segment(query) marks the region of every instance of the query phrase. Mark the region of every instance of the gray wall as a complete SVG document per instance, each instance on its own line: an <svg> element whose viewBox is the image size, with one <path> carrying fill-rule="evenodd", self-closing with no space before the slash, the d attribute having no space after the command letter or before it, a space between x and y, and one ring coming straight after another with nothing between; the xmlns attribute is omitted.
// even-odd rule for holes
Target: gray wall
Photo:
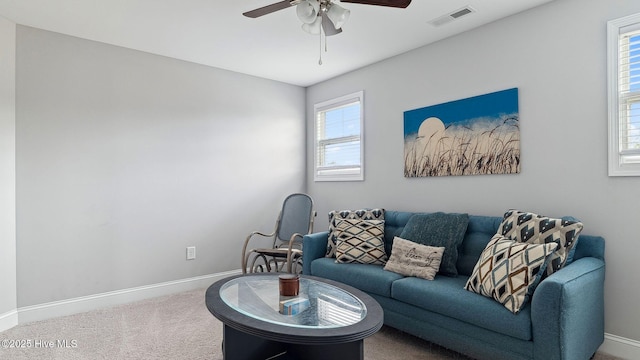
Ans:
<svg viewBox="0 0 640 360"><path fill-rule="evenodd" d="M493 23L473 31L419 49L311 87L307 90L307 118L311 127L313 103L363 89L365 93L365 151L366 173L364 182L340 183L312 182L313 132L307 132L308 190L318 203L318 230L327 226L326 213L332 209L372 207L400 210L447 211L499 216L510 207L553 216L574 215L585 223L584 233L603 235L607 239L606 332L640 341L640 313L636 305L640 302L640 279L636 276L638 240L637 222L640 217L640 177L614 178L607 176L607 93L606 70L606 21L640 11L638 0L560 0ZM403 111L505 89L519 87L522 165L522 174L408 179L403 177Z"/></svg>
<svg viewBox="0 0 640 360"><path fill-rule="evenodd" d="M16 25L0 16L0 315L16 310L16 231L15 222L16 218L15 187L15 44Z"/></svg>
<svg viewBox="0 0 640 360"><path fill-rule="evenodd" d="M303 190L305 186L305 92L303 88L22 26L17 26L17 259L18 307L239 269L241 245L251 230L271 230L281 203L287 194ZM186 246L197 246L197 260L186 262Z"/></svg>

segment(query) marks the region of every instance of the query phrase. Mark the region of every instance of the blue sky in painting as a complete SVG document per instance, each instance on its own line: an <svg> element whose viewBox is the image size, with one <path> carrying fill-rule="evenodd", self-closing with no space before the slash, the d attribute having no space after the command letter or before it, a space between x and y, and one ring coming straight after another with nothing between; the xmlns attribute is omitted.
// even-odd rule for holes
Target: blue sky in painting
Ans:
<svg viewBox="0 0 640 360"><path fill-rule="evenodd" d="M405 137L412 135L417 133L420 126L425 119L432 117L437 117L447 126L455 123L460 124L477 119L498 118L502 115L518 113L518 88L514 88L492 93L421 108L404 112L404 133Z"/></svg>

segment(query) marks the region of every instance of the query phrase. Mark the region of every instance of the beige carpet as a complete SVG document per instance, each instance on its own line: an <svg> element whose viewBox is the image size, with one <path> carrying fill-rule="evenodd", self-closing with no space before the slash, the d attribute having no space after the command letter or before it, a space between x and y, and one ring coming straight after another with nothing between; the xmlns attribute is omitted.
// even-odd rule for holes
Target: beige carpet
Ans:
<svg viewBox="0 0 640 360"><path fill-rule="evenodd" d="M83 360L102 359L158 359L221 360L222 324L208 312L204 303L205 288L139 302L63 317L21 325L1 333L0 359L22 360L27 359ZM452 359L465 360L469 358L390 328L384 327L377 334L365 340L365 358L369 360L447 360ZM7 340L13 345L19 345L23 347L6 349ZM611 360L615 358L598 355L594 359Z"/></svg>

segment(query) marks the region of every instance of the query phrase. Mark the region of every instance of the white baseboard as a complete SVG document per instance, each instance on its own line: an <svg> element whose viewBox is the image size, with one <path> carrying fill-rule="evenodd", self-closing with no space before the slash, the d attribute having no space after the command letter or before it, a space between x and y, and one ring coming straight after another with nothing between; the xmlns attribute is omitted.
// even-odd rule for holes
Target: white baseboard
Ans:
<svg viewBox="0 0 640 360"><path fill-rule="evenodd" d="M610 355L618 358L627 360L640 359L640 341L630 339L611 334L605 333L605 338L603 343L598 350L599 353Z"/></svg>
<svg viewBox="0 0 640 360"><path fill-rule="evenodd" d="M150 285L114 291L47 303L17 308L17 323L21 324L84 312L106 307L124 304L145 299L167 295L179 292L192 290L205 287L220 279L234 275L240 274L242 270L235 270L226 272L207 275Z"/></svg>
<svg viewBox="0 0 640 360"><path fill-rule="evenodd" d="M11 328L17 325L18 323L18 314L17 310L13 310L3 314L0 314L0 332L2 332Z"/></svg>

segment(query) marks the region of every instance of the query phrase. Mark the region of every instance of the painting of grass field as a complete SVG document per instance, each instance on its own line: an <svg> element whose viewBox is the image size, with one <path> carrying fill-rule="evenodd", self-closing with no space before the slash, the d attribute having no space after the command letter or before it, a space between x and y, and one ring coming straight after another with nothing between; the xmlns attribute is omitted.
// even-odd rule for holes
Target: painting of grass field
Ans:
<svg viewBox="0 0 640 360"><path fill-rule="evenodd" d="M510 174L520 173L520 141L518 99L518 92L516 88L404 112L404 134L405 138L404 159L404 177L452 176L461 175Z"/></svg>

